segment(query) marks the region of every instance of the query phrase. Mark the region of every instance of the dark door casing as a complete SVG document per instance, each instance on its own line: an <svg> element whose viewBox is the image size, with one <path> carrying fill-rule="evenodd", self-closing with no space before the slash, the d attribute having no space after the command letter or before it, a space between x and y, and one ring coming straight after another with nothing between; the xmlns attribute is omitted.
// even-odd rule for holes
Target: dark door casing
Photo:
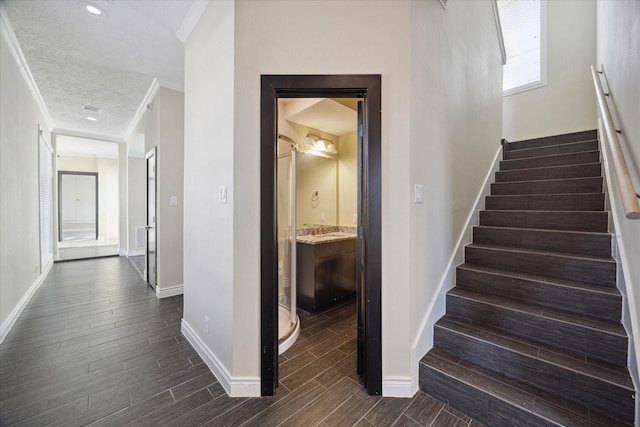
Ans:
<svg viewBox="0 0 640 427"><path fill-rule="evenodd" d="M359 168L361 185L359 189L359 218L358 241L362 268L358 292L358 365L358 371L362 374L367 392L372 395L382 395L381 295L381 75L262 75L261 80L261 139L260 143L261 185L261 381L261 396L274 396L277 383L278 368L277 267L277 205L276 201L277 141L277 98L364 98L361 108L362 128L359 132Z"/></svg>

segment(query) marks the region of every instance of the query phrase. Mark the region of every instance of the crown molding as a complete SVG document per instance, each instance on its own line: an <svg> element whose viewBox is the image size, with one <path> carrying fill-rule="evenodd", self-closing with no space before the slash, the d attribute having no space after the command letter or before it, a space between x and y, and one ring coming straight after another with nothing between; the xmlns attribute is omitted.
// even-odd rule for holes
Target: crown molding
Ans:
<svg viewBox="0 0 640 427"><path fill-rule="evenodd" d="M175 34L178 39L184 44L197 24L201 16L204 12L209 2L206 0L195 0L192 4L181 24Z"/></svg>
<svg viewBox="0 0 640 427"><path fill-rule="evenodd" d="M134 117L126 131L124 135L124 142L130 141L130 140L135 130L147 109L148 105L151 104L160 86L157 78L154 78Z"/></svg>
<svg viewBox="0 0 640 427"><path fill-rule="evenodd" d="M17 64L22 76L30 90L45 120L46 127L50 130L54 127L52 119L31 72L30 71L7 14L3 3L0 3L0 30L6 39L9 46L9 50L14 59Z"/></svg>
<svg viewBox="0 0 640 427"><path fill-rule="evenodd" d="M51 132L59 136L66 136L101 141L119 143L124 143L127 141L120 137L102 135L68 129L60 128L54 128Z"/></svg>

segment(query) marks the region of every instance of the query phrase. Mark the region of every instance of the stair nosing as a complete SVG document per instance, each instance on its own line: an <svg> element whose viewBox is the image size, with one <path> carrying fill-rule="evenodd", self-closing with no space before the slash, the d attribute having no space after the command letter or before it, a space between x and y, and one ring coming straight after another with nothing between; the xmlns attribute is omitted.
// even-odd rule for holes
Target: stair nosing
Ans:
<svg viewBox="0 0 640 427"><path fill-rule="evenodd" d="M552 158L560 156L569 156L586 153L599 153L599 150L585 150L587 151L582 151L569 153L551 154L552 155L537 156L522 158L510 159L506 159L500 160L500 163L504 163L518 161L537 159ZM514 150L508 150L506 151L514 152L518 151L518 149ZM538 148L543 148L541 147L535 147ZM515 169L518 170L520 169Z"/></svg>
<svg viewBox="0 0 640 427"><path fill-rule="evenodd" d="M603 195L604 197L604 192L589 192L585 193L563 193L541 194L518 194L496 195L489 195L485 197L530 197L543 196L547 197L552 196L550 197L569 196L574 196L581 195L579 196L596 195Z"/></svg>
<svg viewBox="0 0 640 427"><path fill-rule="evenodd" d="M503 227L499 226L483 225L474 225L473 228L491 229L508 230L533 231L538 232L561 233L565 233L579 235L609 236L611 236L611 233L607 232L581 231L571 230L565 230L537 228L513 227L507 226Z"/></svg>
<svg viewBox="0 0 640 427"><path fill-rule="evenodd" d="M594 139L589 139L576 141L566 142L562 142L557 144L541 145L543 146L524 148L507 148L504 152L520 152L526 150L538 150L536 149L555 147L576 144L580 144L588 142L598 142L598 138ZM510 142L506 145L528 141L526 140L522 141L518 141ZM598 151L596 150L585 150L588 151ZM567 154L566 152L561 154ZM514 160L513 158L508 160Z"/></svg>
<svg viewBox="0 0 640 427"><path fill-rule="evenodd" d="M573 167L580 167L584 166L597 165L601 167L601 162L591 162L589 163L582 163L566 165L542 166L538 167L526 168L513 169L505 170L499 170L495 173L519 172L536 170L549 169L561 169ZM583 178L585 177L580 177Z"/></svg>
<svg viewBox="0 0 640 427"><path fill-rule="evenodd" d="M546 318L550 320L612 335L625 338L629 338L628 337L624 328L620 323L615 323L601 319L579 317L571 313L562 312L545 307L537 304L529 303L525 303L512 298L476 293L454 287L446 294L469 300L474 300L484 304L500 307L506 310L516 311L524 314ZM586 320L592 323L603 325L603 329L588 325L578 322L578 320ZM566 318L573 319L577 321L570 321L563 319L547 316L552 313L556 313ZM505 300L513 304L508 306L499 304L499 300ZM607 326L620 326L615 329L622 329L622 331L615 331L610 328L604 328ZM522 306L536 308L536 311L528 311L522 308ZM513 307L514 302L519 307Z"/></svg>
<svg viewBox="0 0 640 427"><path fill-rule="evenodd" d="M610 369L596 361L582 361L567 353L559 349L542 344L533 344L528 342L523 338L511 335L505 332L500 332L475 324L467 324L459 322L445 315L433 326L452 331L457 334L460 334L477 341L481 341L508 351L516 353L557 367L563 369L620 387L625 389L634 391L633 383L630 377L628 382L623 374ZM534 356L522 352L517 349L508 347L501 343L494 341L490 341L478 336L473 335L471 332L463 331L447 326L446 322L453 323L471 329L479 330L490 335L494 335L499 339L509 340L529 346L538 349L538 353ZM578 363L573 366L559 364L553 361L542 359L538 356L539 350L544 350L555 354L575 360ZM576 369L577 364L589 365L593 366L597 370L606 371L615 376L619 376L618 381L598 376L583 370ZM443 319L445 324L439 323Z"/></svg>
<svg viewBox="0 0 640 427"><path fill-rule="evenodd" d="M577 259L591 261L611 263L615 264L615 260L611 257L605 258L567 252L558 252L525 248L504 246L471 242L464 247L466 247L505 251L520 253L531 253L539 255L548 255L556 257Z"/></svg>
<svg viewBox="0 0 640 427"><path fill-rule="evenodd" d="M516 181L509 181L491 182L492 185L512 184L533 183L539 183L565 181L591 180L598 179L603 180L602 174L597 176L577 177L561 178L539 179ZM525 170L523 169L514 169L517 170Z"/></svg>
<svg viewBox="0 0 640 427"><path fill-rule="evenodd" d="M457 268L507 277L516 278L521 280L534 281L548 284L554 286L558 286L568 288L576 288L584 291L602 294L612 296L623 297L617 287L609 287L574 281L521 272L516 272L483 266L476 264L464 263L457 266ZM460 287L464 288L464 284Z"/></svg>

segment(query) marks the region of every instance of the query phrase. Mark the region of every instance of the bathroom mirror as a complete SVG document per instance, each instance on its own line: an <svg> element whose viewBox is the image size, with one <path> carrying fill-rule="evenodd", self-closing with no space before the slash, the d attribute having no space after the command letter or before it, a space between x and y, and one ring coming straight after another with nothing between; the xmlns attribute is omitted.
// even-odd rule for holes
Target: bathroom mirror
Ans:
<svg viewBox="0 0 640 427"><path fill-rule="evenodd" d="M337 159L321 157L307 153L300 152L297 157L297 228L301 228L305 225L321 224L328 225L337 225L337 169Z"/></svg>

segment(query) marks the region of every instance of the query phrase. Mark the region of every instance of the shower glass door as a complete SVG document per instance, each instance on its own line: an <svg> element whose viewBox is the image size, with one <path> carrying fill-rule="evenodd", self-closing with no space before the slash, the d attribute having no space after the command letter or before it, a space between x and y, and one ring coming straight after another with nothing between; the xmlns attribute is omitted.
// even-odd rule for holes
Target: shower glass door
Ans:
<svg viewBox="0 0 640 427"><path fill-rule="evenodd" d="M299 330L298 319L296 311L296 193L296 149L287 142L280 139L278 153L277 176L278 254L278 335L279 353L283 352L291 346L297 337Z"/></svg>

